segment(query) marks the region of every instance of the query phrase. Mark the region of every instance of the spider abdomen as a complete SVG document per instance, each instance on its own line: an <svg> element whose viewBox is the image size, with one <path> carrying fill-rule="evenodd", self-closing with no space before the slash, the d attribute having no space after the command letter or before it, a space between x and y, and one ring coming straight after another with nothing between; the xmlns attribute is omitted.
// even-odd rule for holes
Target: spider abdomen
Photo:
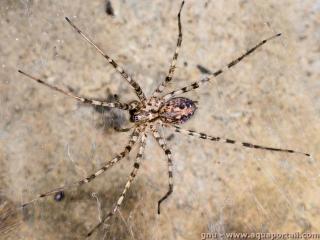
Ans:
<svg viewBox="0 0 320 240"><path fill-rule="evenodd" d="M180 124L184 123L191 118L191 117L194 113L196 109L196 107L195 102L187 98L179 97L177 98L173 98L164 103L164 104L159 111L159 117L165 122L169 123Z"/></svg>

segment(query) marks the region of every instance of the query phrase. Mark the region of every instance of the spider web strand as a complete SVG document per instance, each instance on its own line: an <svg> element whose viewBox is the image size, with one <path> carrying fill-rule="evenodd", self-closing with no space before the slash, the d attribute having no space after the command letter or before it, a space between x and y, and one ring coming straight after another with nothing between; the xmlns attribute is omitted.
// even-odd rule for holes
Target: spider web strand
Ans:
<svg viewBox="0 0 320 240"><path fill-rule="evenodd" d="M145 133L143 133L141 139L141 143L138 154L137 155L135 161L133 165L133 169L130 174L127 182L122 193L121 194L115 206L112 211L107 214L100 222L100 223L95 226L88 232L87 237L91 236L95 231L97 229L104 223L110 219L116 212L120 207L128 190L129 189L137 174L138 170L140 166L140 162L142 158L145 147L145 143L146 137Z"/></svg>
<svg viewBox="0 0 320 240"><path fill-rule="evenodd" d="M99 170L85 178L72 184L60 187L41 194L36 198L30 201L23 204L22 203L22 208L40 199L54 194L58 192L64 191L66 189L73 187L77 187L90 182L98 176L100 175L117 163L126 156L127 156L132 149L132 148L139 138L140 132L138 128L136 128L133 132L130 138L129 142L125 148L125 150L116 156L110 161L105 165L99 169Z"/></svg>

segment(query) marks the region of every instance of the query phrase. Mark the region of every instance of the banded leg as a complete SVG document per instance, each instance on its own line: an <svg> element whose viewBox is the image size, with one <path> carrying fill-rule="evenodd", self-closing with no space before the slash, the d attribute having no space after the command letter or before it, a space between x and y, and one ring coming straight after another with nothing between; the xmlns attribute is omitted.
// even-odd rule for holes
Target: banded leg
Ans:
<svg viewBox="0 0 320 240"><path fill-rule="evenodd" d="M176 62L178 58L179 51L181 47L182 39L182 33L181 16L180 18L181 13L184 3L184 1L182 1L178 15L178 27L179 31L176 48L171 64L168 75L166 77L164 81L159 85L155 91L152 96L155 97L159 96L160 93L162 93L168 83L171 81L174 74L175 69L176 65Z"/></svg>
<svg viewBox="0 0 320 240"><path fill-rule="evenodd" d="M40 199L54 194L65 190L66 189L73 187L77 187L90 182L98 176L100 175L111 167L117 163L126 156L127 156L138 139L140 134L140 131L137 127L133 132L130 138L129 142L125 148L125 150L119 154L114 157L114 158L101 168L99 170L85 178L82 179L69 185L63 186L41 194L37 197L30 201L23 204L22 203L22 207L24 207Z"/></svg>
<svg viewBox="0 0 320 240"><path fill-rule="evenodd" d="M168 149L167 145L166 145L164 140L160 135L155 126L151 126L151 129L156 140L165 153L167 157L168 163L168 177L169 175L168 182L168 190L164 196L158 201L158 214L160 214L160 207L161 203L171 195L173 191L173 166L172 157L170 149Z"/></svg>
<svg viewBox="0 0 320 240"><path fill-rule="evenodd" d="M166 100L183 93L191 91L200 87L201 85L210 81L215 77L216 77L234 66L246 57L252 53L260 47L269 41L277 37L281 36L281 33L279 33L275 35L263 40L250 49L245 53L239 57L229 63L224 67L209 75L204 78L178 90L173 91L167 94L163 97L165 101Z"/></svg>
<svg viewBox="0 0 320 240"><path fill-rule="evenodd" d="M78 100L79 101L83 103L87 103L96 106L100 106L107 107L116 108L124 110L129 110L131 109L131 105L123 103L118 102L110 103L102 101L99 101L83 97L78 96L69 91L67 91L52 85L45 82L39 78L37 78L20 70L18 70L18 72L35 81L50 88L51 89L59 92L63 94Z"/></svg>
<svg viewBox="0 0 320 240"><path fill-rule="evenodd" d="M237 145L243 147L265 150L270 151L284 152L288 153L301 154L308 157L312 156L308 153L306 153L294 150L278 148L262 146L246 142L242 142L226 138L223 138L210 136L204 133L198 132L196 132L192 130L187 130L183 129L178 126L173 126L174 129L175 127L175 132L183 133L192 136L196 136L202 139L207 139L213 141L231 144Z"/></svg>
<svg viewBox="0 0 320 240"><path fill-rule="evenodd" d="M115 206L112 211L111 211L103 218L99 224L98 224L93 228L90 231L87 235L88 237L91 236L94 231L99 228L102 224L110 219L116 212L120 207L127 192L136 176L139 168L140 167L140 163L145 147L146 134L142 134L141 139L141 143L138 154L137 155L135 161L133 165L133 169L130 174L129 178L125 186L123 191L120 196Z"/></svg>
<svg viewBox="0 0 320 240"><path fill-rule="evenodd" d="M129 82L129 83L134 89L138 97L141 101L145 101L146 99L145 95L142 90L141 88L136 81L131 78L117 63L101 50L94 42L81 31L78 27L73 24L69 18L65 17L65 18L70 25L88 42L115 68L115 70L119 72L125 80Z"/></svg>

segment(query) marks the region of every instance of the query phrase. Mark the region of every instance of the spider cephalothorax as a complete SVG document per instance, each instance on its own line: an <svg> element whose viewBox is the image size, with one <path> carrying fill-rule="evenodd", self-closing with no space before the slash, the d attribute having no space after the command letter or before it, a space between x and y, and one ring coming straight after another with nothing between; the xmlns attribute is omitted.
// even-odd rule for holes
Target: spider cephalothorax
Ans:
<svg viewBox="0 0 320 240"><path fill-rule="evenodd" d="M173 56L169 72L166 78L157 88L148 100L138 83L134 80L113 60L99 48L77 27L67 18L66 19L76 31L98 51L122 76L134 89L139 99L128 104L119 102L104 102L78 96L70 92L49 84L38 78L32 76L19 70L19 72L32 79L56 91L63 93L80 101L95 106L104 106L129 111L130 119L134 126L127 129L132 131L130 138L123 151L117 155L94 173L70 185L57 188L42 194L38 197L22 205L25 206L41 198L63 191L71 186L79 186L91 181L117 163L122 159L129 154L135 144L140 142L140 147L134 163L132 171L122 193L121 194L112 211L104 217L99 224L94 227L88 234L89 236L98 227L116 213L122 203L125 195L136 175L139 168L148 132L150 132L163 150L167 158L168 170L168 189L166 193L158 202L158 213L160 213L160 205L173 191L173 163L171 151L167 146L164 139L160 136L159 131L163 126L173 128L175 132L182 133L208 140L230 144L236 144L243 147L250 148L281 152L302 154L310 157L310 154L288 149L283 149L263 146L246 142L241 142L225 138L209 136L209 135L191 130L185 130L176 125L184 123L192 117L197 108L195 102L187 98L176 96L193 90L208 82L228 69L235 66L243 59L254 52L258 48L270 40L281 35L280 33L263 40L250 49L244 54L232 61L224 67L210 74L202 79L180 89L171 92L163 96L159 96L165 89L168 83L172 80L180 47L182 42L182 30L180 16L184 1L183 0L178 15L178 26L179 32L176 50Z"/></svg>

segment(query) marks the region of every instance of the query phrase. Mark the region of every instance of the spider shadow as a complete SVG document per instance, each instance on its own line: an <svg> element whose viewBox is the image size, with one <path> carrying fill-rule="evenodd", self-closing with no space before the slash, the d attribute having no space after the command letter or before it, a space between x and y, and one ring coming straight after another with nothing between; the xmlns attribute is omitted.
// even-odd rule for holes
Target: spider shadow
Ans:
<svg viewBox="0 0 320 240"><path fill-rule="evenodd" d="M104 106L92 106L95 112L99 114L99 116L97 120L96 127L103 130L105 133L109 133L110 131L124 128L124 126L128 124L128 119L124 111L120 110L116 108L112 108ZM99 101L112 102L117 102L119 101L119 97L115 94L111 94L109 89L107 89L107 97L105 98L95 99Z"/></svg>
<svg viewBox="0 0 320 240"><path fill-rule="evenodd" d="M12 239L9 237L13 236L12 232L13 233L17 231L22 223L22 218L21 216L16 209L16 207L13 201L8 198L4 195L0 194L0 236L1 236L7 239Z"/></svg>

